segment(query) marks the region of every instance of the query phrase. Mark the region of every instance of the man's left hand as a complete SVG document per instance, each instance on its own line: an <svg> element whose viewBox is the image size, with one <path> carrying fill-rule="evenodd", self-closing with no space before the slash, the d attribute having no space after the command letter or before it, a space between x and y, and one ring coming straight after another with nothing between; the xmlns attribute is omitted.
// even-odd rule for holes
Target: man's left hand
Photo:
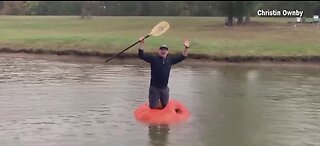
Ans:
<svg viewBox="0 0 320 146"><path fill-rule="evenodd" d="M189 40L187 39L185 39L183 45L186 47L184 48L189 48L190 46Z"/></svg>

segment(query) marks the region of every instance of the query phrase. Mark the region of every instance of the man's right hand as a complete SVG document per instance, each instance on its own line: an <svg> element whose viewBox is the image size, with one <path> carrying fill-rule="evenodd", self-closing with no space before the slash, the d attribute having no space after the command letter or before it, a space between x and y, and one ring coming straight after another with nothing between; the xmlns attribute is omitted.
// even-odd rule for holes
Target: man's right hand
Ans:
<svg viewBox="0 0 320 146"><path fill-rule="evenodd" d="M140 45L139 49L143 50L144 40L146 38L142 37L140 38L139 39Z"/></svg>
<svg viewBox="0 0 320 146"><path fill-rule="evenodd" d="M146 38L142 37L140 39L139 37L140 44L143 44L144 43L144 39Z"/></svg>

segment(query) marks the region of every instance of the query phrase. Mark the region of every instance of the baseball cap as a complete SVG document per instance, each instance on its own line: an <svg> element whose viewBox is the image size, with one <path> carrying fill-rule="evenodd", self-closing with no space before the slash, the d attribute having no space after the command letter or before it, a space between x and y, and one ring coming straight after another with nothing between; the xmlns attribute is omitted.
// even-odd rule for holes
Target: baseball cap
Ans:
<svg viewBox="0 0 320 146"><path fill-rule="evenodd" d="M168 50L168 46L166 45L162 45L158 48L160 49L165 48L167 50Z"/></svg>

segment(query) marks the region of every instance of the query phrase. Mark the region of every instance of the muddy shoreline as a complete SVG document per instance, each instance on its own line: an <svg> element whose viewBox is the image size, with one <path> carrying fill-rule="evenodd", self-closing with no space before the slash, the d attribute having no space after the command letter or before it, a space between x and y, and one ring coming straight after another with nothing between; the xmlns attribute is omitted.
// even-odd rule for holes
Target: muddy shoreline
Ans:
<svg viewBox="0 0 320 146"><path fill-rule="evenodd" d="M191 52L188 56L188 59L197 60L201 62L207 62L205 63L211 62L234 63L258 63L262 62L275 63L309 63L316 64L320 63L320 56L313 55L305 56L220 56L200 54L191 54ZM58 50L36 49L18 49L4 48L0 48L0 53L16 53L39 54L49 55L68 56L83 56L103 58L106 59L115 54L112 53L106 53L95 51L90 51L68 50ZM130 59L128 60L136 59L137 57L137 53L125 53L118 56L115 58L118 60L125 60Z"/></svg>

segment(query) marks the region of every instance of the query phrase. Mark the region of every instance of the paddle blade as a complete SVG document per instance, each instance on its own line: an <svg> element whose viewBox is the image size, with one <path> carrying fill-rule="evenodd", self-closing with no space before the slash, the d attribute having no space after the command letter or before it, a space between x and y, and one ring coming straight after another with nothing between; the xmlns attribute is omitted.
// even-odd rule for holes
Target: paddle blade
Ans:
<svg viewBox="0 0 320 146"><path fill-rule="evenodd" d="M165 21L162 21L155 26L154 27L151 31L149 35L156 36L158 36L162 34L167 31L170 27L169 23Z"/></svg>

